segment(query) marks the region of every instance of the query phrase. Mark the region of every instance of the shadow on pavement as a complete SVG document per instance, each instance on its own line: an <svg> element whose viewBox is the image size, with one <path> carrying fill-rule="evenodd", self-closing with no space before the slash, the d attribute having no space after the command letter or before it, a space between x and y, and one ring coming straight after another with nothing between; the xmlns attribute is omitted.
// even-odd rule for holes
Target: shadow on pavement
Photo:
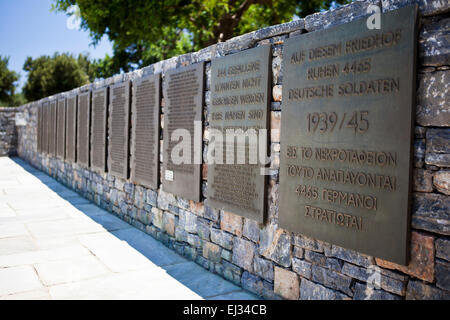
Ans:
<svg viewBox="0 0 450 320"><path fill-rule="evenodd" d="M99 224L111 234L117 238L125 242L144 256L154 264L162 268L175 279L205 299L256 300L260 298L246 291L240 287L205 269L194 262L188 260L180 255L149 235L132 226L111 213L97 206L74 191L70 189L43 172L35 168L20 158L15 157L11 159L29 173L38 179L61 198L76 208L92 220Z"/></svg>

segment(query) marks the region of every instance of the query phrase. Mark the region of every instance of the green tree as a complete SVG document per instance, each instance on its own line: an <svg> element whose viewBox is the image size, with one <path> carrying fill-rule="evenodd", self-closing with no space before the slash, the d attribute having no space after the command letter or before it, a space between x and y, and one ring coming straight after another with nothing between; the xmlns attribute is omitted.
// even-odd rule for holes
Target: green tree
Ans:
<svg viewBox="0 0 450 320"><path fill-rule="evenodd" d="M53 8L58 11L67 12L70 16L70 7L77 4L80 10L81 24L82 28L89 31L95 45L105 34L114 44L114 55L111 61L107 60L113 70L121 69L125 71L180 54L199 49L218 42L225 41L235 36L264 27L290 21L295 15L300 17L344 3L350 2L350 0L224 0L155 0L149 1L127 0L55 0Z"/></svg>
<svg viewBox="0 0 450 320"><path fill-rule="evenodd" d="M19 79L19 75L14 71L8 69L9 57L2 57L0 54L0 105L5 106L10 106L15 105L16 101L16 95L15 91L16 87L16 83Z"/></svg>
<svg viewBox="0 0 450 320"><path fill-rule="evenodd" d="M58 93L70 90L88 83L95 77L94 69L89 60L89 56L79 55L77 59L73 55L65 53L62 54L56 53L52 56L42 56L35 59L28 57L25 62L23 69L28 72L28 79L23 89L23 93L26 99L30 101L36 100Z"/></svg>

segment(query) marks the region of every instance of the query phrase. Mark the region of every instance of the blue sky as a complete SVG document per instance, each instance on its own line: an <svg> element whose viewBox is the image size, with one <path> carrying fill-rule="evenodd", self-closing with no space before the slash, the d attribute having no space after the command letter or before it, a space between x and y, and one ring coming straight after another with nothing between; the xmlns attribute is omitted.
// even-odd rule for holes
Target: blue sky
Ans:
<svg viewBox="0 0 450 320"><path fill-rule="evenodd" d="M105 36L96 47L90 46L91 40L88 32L74 29L70 30L67 26L67 21L68 17L63 13L50 12L52 0L0 0L0 55L5 56L10 56L9 68L17 72L21 75L19 82L20 89L26 81L26 74L22 69L24 63L27 56L35 58L44 55L52 55L57 51L61 53L66 52L72 53L77 55L80 53L89 53L91 58L103 58L106 53L112 55L112 46Z"/></svg>

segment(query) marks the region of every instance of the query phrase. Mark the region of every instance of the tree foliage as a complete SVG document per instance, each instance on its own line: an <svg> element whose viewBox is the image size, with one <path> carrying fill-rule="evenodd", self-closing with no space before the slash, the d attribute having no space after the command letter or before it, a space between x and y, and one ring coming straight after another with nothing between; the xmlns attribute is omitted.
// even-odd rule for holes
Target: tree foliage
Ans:
<svg viewBox="0 0 450 320"><path fill-rule="evenodd" d="M17 99L18 98L15 92L16 87L16 83L19 79L19 75L14 71L8 69L9 57L2 57L0 54L0 105L9 106L16 105Z"/></svg>
<svg viewBox="0 0 450 320"><path fill-rule="evenodd" d="M230 0L154 0L150 1L128 0L54 0L54 10L70 13L70 6L78 5L81 17L81 27L89 31L94 43L98 43L105 34L114 44L114 57L106 57L104 74L111 70L117 71L126 71L180 54L199 49L218 42L225 41L235 36L264 27L290 21L295 15L300 17L350 1L346 0Z"/></svg>
<svg viewBox="0 0 450 320"><path fill-rule="evenodd" d="M52 56L42 56L35 59L28 57L25 62L23 69L28 72L28 79L23 89L23 93L26 99L30 101L36 100L61 92L70 90L88 83L94 79L95 75L95 68L90 61L89 57L81 54L76 59L73 55L65 53L62 54L56 53Z"/></svg>

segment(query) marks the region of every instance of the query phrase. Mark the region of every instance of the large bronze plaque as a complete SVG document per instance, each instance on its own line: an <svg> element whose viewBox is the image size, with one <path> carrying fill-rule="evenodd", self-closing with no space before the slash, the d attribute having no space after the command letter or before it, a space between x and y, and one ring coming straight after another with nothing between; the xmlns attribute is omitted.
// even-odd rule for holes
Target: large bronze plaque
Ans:
<svg viewBox="0 0 450 320"><path fill-rule="evenodd" d="M93 91L92 102L92 121L91 144L91 168L96 171L102 173L106 171L107 135L107 122L108 92L108 88L102 88Z"/></svg>
<svg viewBox="0 0 450 320"><path fill-rule="evenodd" d="M90 148L91 126L91 92L89 91L84 93L80 93L78 96L78 106L77 129L77 163L85 167L90 167Z"/></svg>
<svg viewBox="0 0 450 320"><path fill-rule="evenodd" d="M166 84L164 88L165 105L164 110L163 151L163 175L162 180L163 186L163 190L180 196L184 198L196 201L200 201L201 190L201 164L202 142L202 110L204 98L204 62L202 62L185 67L171 70L166 73ZM172 157L172 151L174 148L186 150L186 154L176 152L177 156L181 154L186 157L186 161L174 161ZM191 139L182 140L182 138L176 137L177 129L183 129L189 133ZM200 128L195 136L194 131L195 121Z"/></svg>
<svg viewBox="0 0 450 320"><path fill-rule="evenodd" d="M159 157L160 117L160 74L156 74L140 78L133 81L132 96L132 125L131 154L131 180L134 182L150 188L157 189L159 184L159 165L160 161Z"/></svg>
<svg viewBox="0 0 450 320"><path fill-rule="evenodd" d="M259 47L224 57L212 60L211 71L211 105L209 125L210 136L209 153L215 157L208 160L208 201L211 206L238 214L254 220L263 223L265 210L266 177L265 172L267 152L267 138L268 116L271 94L271 45L264 45ZM230 138L225 134L230 134L233 130L235 135Z"/></svg>
<svg viewBox="0 0 450 320"><path fill-rule="evenodd" d="M109 128L108 159L109 172L114 175L121 178L128 179L129 140L130 116L130 81L120 83L116 84L110 87Z"/></svg>
<svg viewBox="0 0 450 320"><path fill-rule="evenodd" d="M57 134L56 130L57 114L57 99L50 101L49 123L49 136L48 134L49 143L48 141L49 147L49 155L52 157L56 157L56 138Z"/></svg>
<svg viewBox="0 0 450 320"><path fill-rule="evenodd" d="M279 218L280 227L344 247L401 264L408 262L411 167L411 149L413 129L413 112L415 77L416 7L412 6L382 14L380 30L366 28L366 18L322 31L312 32L284 42L283 105L281 129L281 152Z"/></svg>
<svg viewBox="0 0 450 320"><path fill-rule="evenodd" d="M43 152L42 151L42 120L43 114L41 104L35 104L37 112L37 117L36 136L36 151L39 153Z"/></svg>
<svg viewBox="0 0 450 320"><path fill-rule="evenodd" d="M66 160L72 162L76 162L76 141L77 136L76 132L77 132L77 95L73 95L67 98L66 117Z"/></svg>
<svg viewBox="0 0 450 320"><path fill-rule="evenodd" d="M42 146L42 153L47 154L48 154L48 141L49 141L48 137L49 119L48 121L49 107L49 103L47 102L43 102L41 107L42 111L42 136L41 140Z"/></svg>
<svg viewBox="0 0 450 320"><path fill-rule="evenodd" d="M58 99L57 107L57 111L56 134L56 155L58 159L64 160L65 158L65 123L66 99L64 98L60 98L62 99Z"/></svg>

